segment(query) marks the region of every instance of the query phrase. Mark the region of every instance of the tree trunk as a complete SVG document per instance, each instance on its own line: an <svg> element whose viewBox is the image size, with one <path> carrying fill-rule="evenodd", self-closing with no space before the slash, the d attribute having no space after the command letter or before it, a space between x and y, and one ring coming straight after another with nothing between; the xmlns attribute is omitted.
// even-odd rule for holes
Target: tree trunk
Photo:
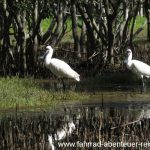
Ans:
<svg viewBox="0 0 150 150"><path fill-rule="evenodd" d="M82 26L80 40L80 47L83 53L82 59L83 58L85 61L87 57L86 43L86 27L84 22L82 22Z"/></svg>
<svg viewBox="0 0 150 150"><path fill-rule="evenodd" d="M145 9L147 21L147 38L150 43L150 1L149 0L145 0Z"/></svg>
<svg viewBox="0 0 150 150"><path fill-rule="evenodd" d="M113 29L112 22L113 21L111 17L112 16L109 16L107 22L108 20L108 25L107 23L108 27L108 60L112 66L113 64L114 66L114 56L113 47L114 43L113 45L114 41L114 36L113 31L112 27Z"/></svg>
<svg viewBox="0 0 150 150"><path fill-rule="evenodd" d="M107 26L107 38L108 42L107 40L108 45L108 49L107 47L108 53L108 60L109 64L114 65L114 56L113 52L114 54L113 49L114 36L113 31L113 19L115 18L113 13L112 15L110 12L109 5L109 1L107 0L105 2L104 0L105 14L106 12Z"/></svg>
<svg viewBox="0 0 150 150"><path fill-rule="evenodd" d="M63 4L61 3L59 3L57 7L57 13L56 11L57 15L56 16L57 24L56 28L52 37L51 41L50 41L52 46L55 46L57 44L57 40L58 41L62 31L63 25Z"/></svg>
<svg viewBox="0 0 150 150"><path fill-rule="evenodd" d="M78 28L77 21L76 10L76 6L74 0L71 0L71 13L72 25L72 29L74 40L74 50L77 51L79 58L81 56L80 47L79 39L78 34Z"/></svg>
<svg viewBox="0 0 150 150"><path fill-rule="evenodd" d="M85 11L84 7L81 5L83 4L77 3L77 6L81 15L86 26L87 36L87 46L88 56L90 56L94 53L93 52L96 48L96 41L93 28L92 29L92 24L89 18L87 13Z"/></svg>
<svg viewBox="0 0 150 150"><path fill-rule="evenodd" d="M132 47L133 46L132 44L133 38L133 36L134 32L133 34L134 29L134 25L135 25L136 18L140 4L140 2L138 2L136 7L135 12L133 18L133 22L131 27L130 38L130 46Z"/></svg>
<svg viewBox="0 0 150 150"><path fill-rule="evenodd" d="M140 9L139 13L140 11L140 16L144 17L143 16L143 2L142 1L144 0L140 0Z"/></svg>
<svg viewBox="0 0 150 150"><path fill-rule="evenodd" d="M27 72L26 56L26 33L25 28L26 24L25 26L26 20L26 11L23 11L25 12L21 12L23 13L21 14L18 13L16 17L16 21L18 26L18 30L17 41L18 48L19 58L18 56L19 62L15 62L18 64L19 64L19 75L20 77L24 77L24 76Z"/></svg>
<svg viewBox="0 0 150 150"><path fill-rule="evenodd" d="M3 21L4 27L2 28L3 32L2 39L2 43L1 60L3 61L1 61L3 69L3 73L4 75L8 75L10 73L9 69L10 70L12 63L11 61L10 63L10 54L9 56L10 42L9 31L11 23L12 18L12 14L10 14L7 10L7 2L8 1L4 0L3 4L3 8L2 12L3 16Z"/></svg>
<svg viewBox="0 0 150 150"><path fill-rule="evenodd" d="M42 38L42 43L46 44L50 39L52 35L52 33L54 29L56 22L56 18L53 18L51 21L51 22L47 30L44 34Z"/></svg>
<svg viewBox="0 0 150 150"><path fill-rule="evenodd" d="M33 40L33 59L34 61L32 65L33 69L32 68L34 75L36 73L37 65L37 56L38 42L38 33L36 32L38 32L37 28L38 24L38 0L36 0L34 4L34 17L33 15L34 21L33 20L34 26L34 28L33 26L34 30L34 31L33 35L34 33Z"/></svg>

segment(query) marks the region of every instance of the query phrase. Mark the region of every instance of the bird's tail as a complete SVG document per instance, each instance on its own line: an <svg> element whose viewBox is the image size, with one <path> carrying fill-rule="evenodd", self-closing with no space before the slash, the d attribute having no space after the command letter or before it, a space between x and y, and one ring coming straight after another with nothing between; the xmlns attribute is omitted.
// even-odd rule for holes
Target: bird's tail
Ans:
<svg viewBox="0 0 150 150"><path fill-rule="evenodd" d="M79 82L80 80L80 76L76 71L72 70L72 77L70 78L72 78Z"/></svg>
<svg viewBox="0 0 150 150"><path fill-rule="evenodd" d="M74 79L77 79L75 80L79 82L80 80L80 76L78 76Z"/></svg>

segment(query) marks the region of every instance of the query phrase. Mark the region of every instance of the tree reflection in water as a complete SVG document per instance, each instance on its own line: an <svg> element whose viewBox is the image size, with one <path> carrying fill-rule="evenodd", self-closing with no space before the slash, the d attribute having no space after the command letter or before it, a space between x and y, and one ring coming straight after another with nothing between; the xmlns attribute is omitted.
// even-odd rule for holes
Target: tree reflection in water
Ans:
<svg viewBox="0 0 150 150"><path fill-rule="evenodd" d="M13 149L24 150L28 149L41 150L54 149L62 149L66 150L65 147L58 148L58 142L78 142L76 141L85 142L105 142L109 141L114 142L134 142L138 141L141 142L145 142L150 140L150 118L147 116L150 116L149 109L144 110L136 108L131 108L130 106L122 108L112 107L102 108L98 105L88 106L83 106L79 107L79 106L69 109L68 107L68 111L62 111L59 113L52 113L50 112L33 114L27 113L30 115L19 113L16 115L9 114L1 116L0 125L0 149ZM75 148L73 149L84 149L86 148ZM59 109L64 110L63 107ZM105 149L103 148L96 148L99 149ZM67 149L72 149L71 147ZM87 149L92 149L87 147Z"/></svg>

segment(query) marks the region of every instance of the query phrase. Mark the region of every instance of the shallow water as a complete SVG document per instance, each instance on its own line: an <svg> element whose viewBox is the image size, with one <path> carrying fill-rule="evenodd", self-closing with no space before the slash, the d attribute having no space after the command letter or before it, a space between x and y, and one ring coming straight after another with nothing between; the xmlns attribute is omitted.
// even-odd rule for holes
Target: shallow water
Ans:
<svg viewBox="0 0 150 150"><path fill-rule="evenodd" d="M91 93L90 99L82 101L76 101L68 102L70 101L65 101L61 103L57 106L53 108L43 108L26 110L20 110L20 109L5 111L1 111L0 116L0 149L36 149L45 150L54 148L55 149L73 149L70 146L66 148L65 146L59 147L59 142L71 142L76 143L75 149L91 149L94 147L89 147L87 145L83 145L83 141L101 142L105 142L110 141L114 142L118 141L129 142L134 142L136 141L145 142L150 140L150 94L149 89L142 94L138 90L133 92L125 91L104 91ZM104 149L104 147L96 147L93 149ZM109 149L107 146L105 149Z"/></svg>

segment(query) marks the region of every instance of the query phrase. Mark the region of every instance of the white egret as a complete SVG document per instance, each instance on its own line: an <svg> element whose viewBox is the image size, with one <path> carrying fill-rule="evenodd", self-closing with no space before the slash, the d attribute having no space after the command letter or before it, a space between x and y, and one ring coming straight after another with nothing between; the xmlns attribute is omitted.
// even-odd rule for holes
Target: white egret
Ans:
<svg viewBox="0 0 150 150"><path fill-rule="evenodd" d="M144 82L143 77L145 77L149 78L150 76L150 66L146 64L141 61L137 60L133 60L132 57L132 53L131 49L127 49L127 58L125 60L126 65L128 69L132 71L140 78L141 78L142 84L142 90L143 90L145 86Z"/></svg>
<svg viewBox="0 0 150 150"><path fill-rule="evenodd" d="M44 60L46 67L50 69L52 73L56 75L56 76L62 80L63 86L64 91L65 89L65 85L63 79L64 78L71 78L77 81L80 81L80 75L75 71L66 63L63 61L56 58L52 58L53 52L53 50L51 46L47 46L46 48L47 50L43 57L44 59ZM41 56L40 58L42 58Z"/></svg>

